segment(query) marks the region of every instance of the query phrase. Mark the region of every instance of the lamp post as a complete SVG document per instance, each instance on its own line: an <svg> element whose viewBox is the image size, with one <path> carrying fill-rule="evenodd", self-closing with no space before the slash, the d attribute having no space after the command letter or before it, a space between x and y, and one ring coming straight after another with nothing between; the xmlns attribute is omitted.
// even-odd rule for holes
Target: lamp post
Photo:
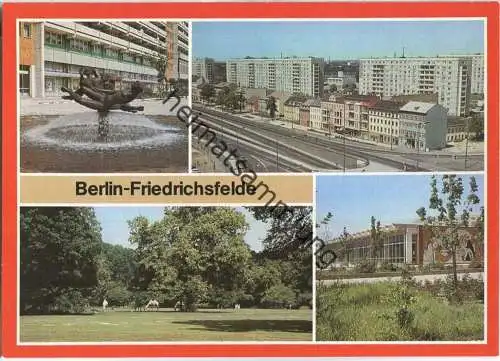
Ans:
<svg viewBox="0 0 500 361"><path fill-rule="evenodd" d="M343 171L345 174L346 168L346 142L345 133L346 129L345 128L345 123L342 129L343 129Z"/></svg>
<svg viewBox="0 0 500 361"><path fill-rule="evenodd" d="M276 169L278 173L279 171L279 150L278 146L279 144L277 140L276 142Z"/></svg>

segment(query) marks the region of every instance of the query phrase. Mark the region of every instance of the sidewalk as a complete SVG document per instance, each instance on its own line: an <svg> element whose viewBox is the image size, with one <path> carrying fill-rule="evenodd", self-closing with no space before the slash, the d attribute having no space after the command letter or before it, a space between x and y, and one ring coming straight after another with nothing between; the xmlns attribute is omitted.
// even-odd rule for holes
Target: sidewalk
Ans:
<svg viewBox="0 0 500 361"><path fill-rule="evenodd" d="M96 111L88 108L87 108L71 100L65 100L58 97L37 98L21 97L20 100L20 116L35 115L63 115L79 113L94 112ZM179 108L190 105L189 104L187 97L183 97L180 102L173 111L169 111L176 103L176 99L172 99L164 105L163 103L163 99L154 98L144 99L138 99L131 102L130 105L136 106L143 105L145 109L143 112L139 112L136 114L175 116Z"/></svg>

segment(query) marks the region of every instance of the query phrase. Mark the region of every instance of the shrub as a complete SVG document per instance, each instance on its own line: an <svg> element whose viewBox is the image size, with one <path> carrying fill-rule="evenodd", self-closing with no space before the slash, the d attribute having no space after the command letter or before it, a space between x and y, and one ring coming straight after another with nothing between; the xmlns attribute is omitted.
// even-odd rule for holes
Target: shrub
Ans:
<svg viewBox="0 0 500 361"><path fill-rule="evenodd" d="M471 269L482 269L484 266L482 260L477 258L475 258L468 264L468 268Z"/></svg>
<svg viewBox="0 0 500 361"><path fill-rule="evenodd" d="M376 271L376 267L375 263L365 260L364 260L356 266L356 272L361 273L373 273Z"/></svg>
<svg viewBox="0 0 500 361"><path fill-rule="evenodd" d="M380 266L380 270L384 271L393 272L397 271L397 267L393 263L387 262L383 262Z"/></svg>

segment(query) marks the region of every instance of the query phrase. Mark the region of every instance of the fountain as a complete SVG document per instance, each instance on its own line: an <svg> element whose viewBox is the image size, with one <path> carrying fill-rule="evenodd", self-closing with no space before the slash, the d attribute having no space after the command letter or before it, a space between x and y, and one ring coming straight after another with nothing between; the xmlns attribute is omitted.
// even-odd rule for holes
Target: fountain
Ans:
<svg viewBox="0 0 500 361"><path fill-rule="evenodd" d="M80 87L74 91L65 87L60 89L66 93L62 99L72 100L97 112L83 112L52 117L42 116L29 120L32 125L21 131L21 166L24 171L61 172L161 171L179 172L186 171L188 159L187 129L181 126L176 118L172 117L135 114L144 110L144 106L133 106L128 104L142 92L142 88L138 82L134 83L129 91L116 90L112 79L108 76L98 74L95 70L80 69Z"/></svg>
<svg viewBox="0 0 500 361"><path fill-rule="evenodd" d="M142 106L136 107L128 105L131 101L135 99L143 90L139 82L133 83L130 92L117 91L109 75L99 75L95 69L82 68L80 71L80 87L75 92L63 86L61 90L69 95L63 96L63 99L73 100L82 105L91 109L97 110L99 115L98 120L98 133L101 138L106 138L109 131L109 126L108 115L110 110L120 110L134 113L145 110Z"/></svg>

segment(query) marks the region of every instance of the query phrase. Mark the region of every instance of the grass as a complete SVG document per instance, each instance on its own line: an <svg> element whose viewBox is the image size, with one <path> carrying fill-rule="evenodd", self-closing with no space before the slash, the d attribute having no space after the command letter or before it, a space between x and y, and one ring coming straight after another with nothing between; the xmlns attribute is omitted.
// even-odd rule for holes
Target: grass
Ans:
<svg viewBox="0 0 500 361"><path fill-rule="evenodd" d="M162 310L158 312L145 312L113 311L91 315L75 315L57 316L53 315L35 316L21 316L20 321L21 342L94 342L117 341L312 341L312 314L310 309L292 310L284 310L242 309L236 312L232 310L203 310L193 313L185 313Z"/></svg>
<svg viewBox="0 0 500 361"><path fill-rule="evenodd" d="M458 305L450 305L424 291L417 291L416 302L411 308L415 316L414 322L409 330L400 329L394 318L396 310L387 300L392 286L386 282L381 283L330 287L319 286L317 293L318 306L317 311L317 340L322 341L473 341L479 341L484 339L484 304L476 302L471 302Z"/></svg>

